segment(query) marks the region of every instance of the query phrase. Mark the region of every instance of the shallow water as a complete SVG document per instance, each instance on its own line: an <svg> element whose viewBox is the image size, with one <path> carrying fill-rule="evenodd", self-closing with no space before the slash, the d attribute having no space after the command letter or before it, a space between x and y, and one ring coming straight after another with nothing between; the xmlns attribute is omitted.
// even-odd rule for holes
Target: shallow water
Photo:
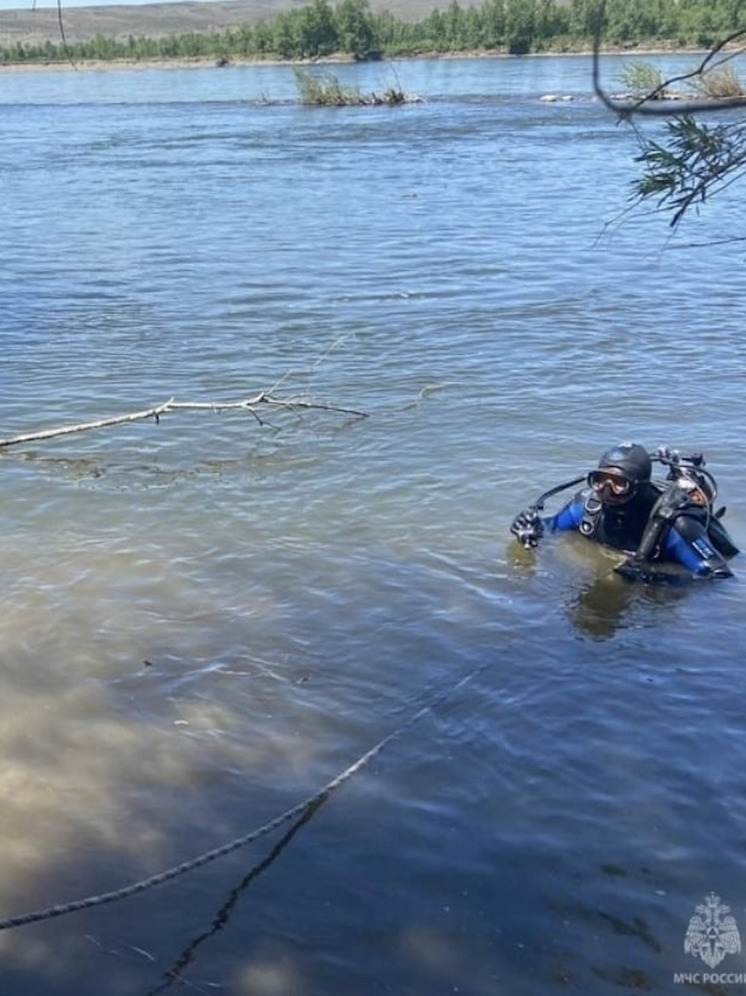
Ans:
<svg viewBox="0 0 746 996"><path fill-rule="evenodd" d="M615 560L572 537L544 543L537 556L515 550L506 531L512 515L547 487L578 475L619 438L705 450L736 542L746 544L742 265L733 245L685 246L741 230L737 196L714 201L671 242L664 218L625 214L635 140L591 99L587 59L545 58L341 66L338 74L369 91L396 83L426 100L400 108L324 109L299 107L288 67L8 74L0 78L0 165L4 234L0 247L0 437L145 409L166 400L232 402L266 389L364 411L367 418L324 412L191 412L6 450L2 458L3 555L0 917L118 888L241 836L310 795L429 702L438 703L336 792L280 847L283 832L129 899L0 934L1 991L79 996L189 989L255 996L435 993L671 992L673 973L708 969L682 949L688 920L709 891L720 895L746 930L743 828L746 748L739 697L744 629L742 580L677 591L626 586L611 572ZM742 956L729 955L719 970L745 971ZM544 104L547 91L576 99Z"/></svg>

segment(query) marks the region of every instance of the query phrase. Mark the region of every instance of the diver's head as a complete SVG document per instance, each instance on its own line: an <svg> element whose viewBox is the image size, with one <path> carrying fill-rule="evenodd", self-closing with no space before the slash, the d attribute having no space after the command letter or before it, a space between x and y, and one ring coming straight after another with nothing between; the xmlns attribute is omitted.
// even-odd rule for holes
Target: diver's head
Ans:
<svg viewBox="0 0 746 996"><path fill-rule="evenodd" d="M590 472L588 476L588 482L603 504L617 506L625 504L634 496L640 485L650 480L652 467L651 459L646 449L638 444L622 443L605 452L599 460L598 469Z"/></svg>

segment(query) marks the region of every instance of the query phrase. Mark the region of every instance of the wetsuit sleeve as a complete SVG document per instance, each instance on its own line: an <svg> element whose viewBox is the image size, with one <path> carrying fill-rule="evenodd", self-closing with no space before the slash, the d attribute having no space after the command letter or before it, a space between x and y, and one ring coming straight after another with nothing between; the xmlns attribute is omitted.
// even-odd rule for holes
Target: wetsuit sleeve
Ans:
<svg viewBox="0 0 746 996"><path fill-rule="evenodd" d="M662 557L680 564L698 577L726 577L733 575L724 557L714 548L707 534L704 524L693 516L679 515L667 531L662 544Z"/></svg>
<svg viewBox="0 0 746 996"><path fill-rule="evenodd" d="M541 519L546 529L551 532L575 530L579 529L583 513L583 501L578 499L574 499L569 502L553 516Z"/></svg>

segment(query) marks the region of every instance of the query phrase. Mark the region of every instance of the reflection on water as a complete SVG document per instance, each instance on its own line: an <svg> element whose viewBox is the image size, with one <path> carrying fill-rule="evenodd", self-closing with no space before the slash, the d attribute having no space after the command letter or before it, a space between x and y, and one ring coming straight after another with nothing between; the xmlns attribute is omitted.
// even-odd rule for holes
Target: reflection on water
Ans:
<svg viewBox="0 0 746 996"><path fill-rule="evenodd" d="M595 641L607 640L626 628L638 628L655 624L662 614L672 616L700 583L689 581L683 575L681 584L632 582L619 575L615 569L625 558L624 554L602 548L575 534L560 534L544 539L537 549L526 549L513 540L506 545L506 558L513 576L525 583L549 573L562 578L563 592L561 598L565 618L579 635Z"/></svg>
<svg viewBox="0 0 746 996"><path fill-rule="evenodd" d="M0 935L0 989L53 996L111 996L182 986L240 996L456 992L485 996L669 986L692 907L713 889L741 910L746 753L738 695L744 627L742 579L673 590L626 584L593 544L558 537L531 554L511 544L507 525L539 489L569 478L620 437L704 451L719 481L735 542L746 536L742 285L727 246L687 255L668 250L661 222L639 217L601 229L625 207L636 143L590 99L586 60L550 58L401 63L400 85L429 99L400 109L297 107L289 68L6 75L0 106L5 235L0 248L0 436L138 410L170 396L220 402L281 384L281 390L365 411L367 420L313 412L259 426L254 419L199 413L73 437L2 453L3 573L0 811L0 916L117 888L245 833L305 798L433 696L478 668L480 677L331 799L289 846L284 841L245 878L245 858L231 857L151 893ZM733 224L727 196L701 215L698 241ZM380 90L379 66L340 66L345 81ZM552 106L536 99L549 90L577 97Z"/></svg>
<svg viewBox="0 0 746 996"><path fill-rule="evenodd" d="M686 590L679 586L633 583L625 580L612 572L608 572L582 586L568 605L568 616L571 622L581 633L597 640L604 640L614 635L621 626L625 625L625 619L635 608L644 612L645 606L654 607L659 611L666 611L686 596Z"/></svg>

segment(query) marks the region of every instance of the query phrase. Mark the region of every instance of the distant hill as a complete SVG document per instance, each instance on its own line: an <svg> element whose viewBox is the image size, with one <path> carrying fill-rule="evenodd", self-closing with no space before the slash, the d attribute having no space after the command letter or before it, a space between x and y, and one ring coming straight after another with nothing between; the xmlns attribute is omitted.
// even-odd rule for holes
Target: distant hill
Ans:
<svg viewBox="0 0 746 996"><path fill-rule="evenodd" d="M171 35L192 32L219 31L245 23L271 19L281 12L306 5L311 0L214 0L210 2L185 2L64 8L63 0L62 17L68 42L84 41L98 34L116 38ZM0 47L19 43L41 44L48 40L58 42L60 37L57 8L53 7L32 10L30 5L22 9L0 11ZM436 7L446 8L448 0L371 0L370 6L373 11L389 10L400 20L419 20Z"/></svg>

